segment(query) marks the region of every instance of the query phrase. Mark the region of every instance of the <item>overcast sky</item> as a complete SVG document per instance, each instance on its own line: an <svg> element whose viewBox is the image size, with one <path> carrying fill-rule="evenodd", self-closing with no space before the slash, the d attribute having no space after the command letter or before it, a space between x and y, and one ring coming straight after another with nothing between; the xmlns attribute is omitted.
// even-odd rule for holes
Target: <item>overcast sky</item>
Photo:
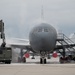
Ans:
<svg viewBox="0 0 75 75"><path fill-rule="evenodd" d="M5 24L5 32L7 37L25 38L28 38L29 33L32 27L36 26L36 22L37 24L40 20L41 16L41 7L43 3L44 13L44 20L48 23L55 27L58 31L61 31L67 35L71 34L71 33L75 32L75 0L0 0L0 19L4 19L3 20Z"/></svg>

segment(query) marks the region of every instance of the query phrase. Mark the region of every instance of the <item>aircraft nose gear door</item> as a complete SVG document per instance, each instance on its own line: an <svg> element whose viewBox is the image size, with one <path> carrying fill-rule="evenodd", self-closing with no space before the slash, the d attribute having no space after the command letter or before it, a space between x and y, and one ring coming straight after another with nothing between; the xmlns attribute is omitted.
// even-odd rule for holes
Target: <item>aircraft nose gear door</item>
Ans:
<svg viewBox="0 0 75 75"><path fill-rule="evenodd" d="M46 64L46 52L41 52L40 60L40 64Z"/></svg>

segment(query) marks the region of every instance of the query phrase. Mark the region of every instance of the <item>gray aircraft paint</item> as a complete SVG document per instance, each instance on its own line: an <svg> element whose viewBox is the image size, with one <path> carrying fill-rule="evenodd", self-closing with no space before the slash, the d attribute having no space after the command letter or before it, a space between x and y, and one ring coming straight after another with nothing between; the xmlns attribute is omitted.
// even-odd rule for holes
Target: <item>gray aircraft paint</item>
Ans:
<svg viewBox="0 0 75 75"><path fill-rule="evenodd" d="M29 38L32 49L37 52L42 51L50 51L54 49L56 44L57 34L56 29L52 26L50 24L44 23L42 23L32 29L29 35Z"/></svg>

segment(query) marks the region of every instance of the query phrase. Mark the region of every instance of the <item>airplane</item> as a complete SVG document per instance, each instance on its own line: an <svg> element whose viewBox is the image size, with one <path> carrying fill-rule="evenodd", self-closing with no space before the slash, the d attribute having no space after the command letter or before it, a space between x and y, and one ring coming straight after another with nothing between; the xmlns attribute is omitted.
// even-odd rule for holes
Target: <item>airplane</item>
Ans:
<svg viewBox="0 0 75 75"><path fill-rule="evenodd" d="M23 48L24 50L25 48L28 52L31 51L35 54L38 55L39 53L40 59L40 63L42 64L46 64L47 60L46 62L46 57L50 55L48 54L51 54L55 51L60 53L60 54L63 56L59 58L60 60L60 62L68 61L69 56L66 57L66 51L67 53L66 49L71 52L70 50L75 51L75 49L72 47L75 47L75 43L71 42L73 41L71 40L63 34L62 33L61 38L58 38L58 34L55 28L51 25L47 23L42 22L40 23L34 27L33 28L30 32L29 35L29 40L25 39L17 39L17 38L12 40L9 42L10 41L6 39L6 47L8 45L14 48L20 48L22 53ZM75 62L75 56L72 56L74 57L70 59L73 59ZM56 52L54 55L53 53L53 56L57 56ZM59 41L59 45L58 43ZM62 52L61 50L62 48Z"/></svg>
<svg viewBox="0 0 75 75"><path fill-rule="evenodd" d="M39 24L32 29L29 34L29 40L23 40L25 39L19 41L24 41L24 43L10 43L10 46L16 48L21 48L21 50L26 49L28 50L26 51L32 51L32 52L37 54L35 55L39 54L40 56L40 64L46 64L47 63L46 58L48 55L49 54L55 52L53 51L57 51L63 56L58 59L60 59L60 63L66 61L68 61L69 56L66 57L66 53L65 55L66 51L66 48L71 48L75 46L75 44L73 43L68 43L67 41L67 44L65 40L61 38L60 39L56 36L58 35L56 29L52 26L49 24L45 23L41 23ZM60 44L57 44L58 41ZM62 44L63 41L65 44ZM59 50L62 49L62 52ZM75 58L74 56L74 60L75 62ZM68 40L67 38L66 40Z"/></svg>

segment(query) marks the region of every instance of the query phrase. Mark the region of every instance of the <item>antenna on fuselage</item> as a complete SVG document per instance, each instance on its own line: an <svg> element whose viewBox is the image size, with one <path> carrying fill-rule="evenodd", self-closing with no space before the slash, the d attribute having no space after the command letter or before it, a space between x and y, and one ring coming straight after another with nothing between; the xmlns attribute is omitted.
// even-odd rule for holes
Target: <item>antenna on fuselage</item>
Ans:
<svg viewBox="0 0 75 75"><path fill-rule="evenodd" d="M43 4L43 0L41 0L42 5L41 8L41 20L44 20L44 9Z"/></svg>

